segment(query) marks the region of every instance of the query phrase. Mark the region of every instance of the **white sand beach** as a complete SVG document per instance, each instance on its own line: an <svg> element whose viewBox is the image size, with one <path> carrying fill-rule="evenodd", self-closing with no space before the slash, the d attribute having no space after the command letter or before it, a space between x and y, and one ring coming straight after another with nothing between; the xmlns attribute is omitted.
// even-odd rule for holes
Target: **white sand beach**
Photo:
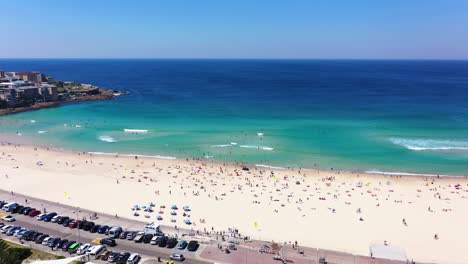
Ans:
<svg viewBox="0 0 468 264"><path fill-rule="evenodd" d="M405 249L408 256L416 261L440 263L468 263L468 244L465 236L468 232L468 181L464 178L440 178L404 177L344 172L305 170L274 170L250 167L250 171L243 171L241 167L219 163L180 159L172 160L94 155L36 148L32 146L1 144L0 149L0 188L9 191L129 218L135 218L131 209L135 204L144 205L154 202L156 206L165 205L162 224L179 226L188 228L179 209L177 216L170 216L170 206L176 204L180 208L187 205L192 209L190 218L193 223L192 228L202 230L237 228L241 234L258 239L282 242L297 241L299 245L329 249L365 255L369 255L369 245L374 242L387 242ZM157 212L152 212L148 221L156 221ZM145 220L143 211L138 219ZM175 223L171 222L171 218L177 219Z"/></svg>

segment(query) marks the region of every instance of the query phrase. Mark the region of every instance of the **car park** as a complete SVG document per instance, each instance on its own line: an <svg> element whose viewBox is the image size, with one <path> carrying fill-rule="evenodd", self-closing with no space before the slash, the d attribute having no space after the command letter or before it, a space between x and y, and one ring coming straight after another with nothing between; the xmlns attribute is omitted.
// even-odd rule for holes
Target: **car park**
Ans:
<svg viewBox="0 0 468 264"><path fill-rule="evenodd" d="M34 236L37 232L33 230L30 230L26 232L22 237L23 240L30 241L32 240Z"/></svg>
<svg viewBox="0 0 468 264"><path fill-rule="evenodd" d="M17 203L13 202L11 203L7 203L3 205L2 209L7 212L10 212L17 208L17 206L20 206Z"/></svg>
<svg viewBox="0 0 468 264"><path fill-rule="evenodd" d="M123 231L121 227L117 226L113 226L115 227L110 228L108 232L108 234L109 236L114 238L118 238L121 232Z"/></svg>
<svg viewBox="0 0 468 264"><path fill-rule="evenodd" d="M177 253L174 253L170 255L170 259L173 260L182 261L186 258L181 254Z"/></svg>
<svg viewBox="0 0 468 264"><path fill-rule="evenodd" d="M48 245L49 241L53 239L54 238L49 236L45 238L41 243L43 245Z"/></svg>
<svg viewBox="0 0 468 264"><path fill-rule="evenodd" d="M15 237L17 237L19 239L23 239L24 235L25 234L29 231L28 229L25 229L21 230L19 233L18 231L16 235L15 233Z"/></svg>
<svg viewBox="0 0 468 264"><path fill-rule="evenodd" d="M130 255L127 261L127 264L136 264L140 262L141 258L140 254L134 253Z"/></svg>
<svg viewBox="0 0 468 264"><path fill-rule="evenodd" d="M103 252L106 251L106 247L103 245L98 245L88 248L87 253L88 254L94 259L98 259Z"/></svg>
<svg viewBox="0 0 468 264"><path fill-rule="evenodd" d="M177 246L177 249L182 250L186 248L188 243L184 240L183 240L179 241L179 242Z"/></svg>
<svg viewBox="0 0 468 264"><path fill-rule="evenodd" d="M11 215L7 215L1 218L1 219L8 222L12 222L16 221L15 217L14 217Z"/></svg>
<svg viewBox="0 0 468 264"><path fill-rule="evenodd" d="M94 225L95 227L95 223L90 221L87 221L83 226L83 230L86 231L90 231L90 230Z"/></svg>
<svg viewBox="0 0 468 264"><path fill-rule="evenodd" d="M27 210L31 209L31 207L24 207L18 210L18 214L23 214L24 216L24 212Z"/></svg>
<svg viewBox="0 0 468 264"><path fill-rule="evenodd" d="M14 214L21 212L20 211L25 207L21 205L17 205L17 207L15 207L12 211L11 209L11 213L15 213Z"/></svg>
<svg viewBox="0 0 468 264"><path fill-rule="evenodd" d="M61 238L57 237L50 239L48 243L48 246L51 248L55 248L55 247L61 240Z"/></svg>
<svg viewBox="0 0 468 264"><path fill-rule="evenodd" d="M52 223L56 223L58 220L59 219L63 217L60 215L55 215L51 220Z"/></svg>
<svg viewBox="0 0 468 264"><path fill-rule="evenodd" d="M128 252L122 252L124 253L120 253L117 259L116 264L126 264L128 259L129 258L131 254Z"/></svg>
<svg viewBox="0 0 468 264"><path fill-rule="evenodd" d="M8 236L10 236L14 235L14 234L16 231L21 229L21 227L19 226L14 226L10 228L4 233Z"/></svg>
<svg viewBox="0 0 468 264"><path fill-rule="evenodd" d="M198 249L199 245L197 241L193 240L189 242L187 246L187 250L190 251L196 251Z"/></svg>
<svg viewBox="0 0 468 264"><path fill-rule="evenodd" d="M112 247L116 246L118 244L114 241L116 240L112 238L104 238L100 240L100 244L102 245L106 245Z"/></svg>
<svg viewBox="0 0 468 264"><path fill-rule="evenodd" d="M14 227L13 225L5 225L0 229L0 233L6 233L7 232L9 228Z"/></svg>

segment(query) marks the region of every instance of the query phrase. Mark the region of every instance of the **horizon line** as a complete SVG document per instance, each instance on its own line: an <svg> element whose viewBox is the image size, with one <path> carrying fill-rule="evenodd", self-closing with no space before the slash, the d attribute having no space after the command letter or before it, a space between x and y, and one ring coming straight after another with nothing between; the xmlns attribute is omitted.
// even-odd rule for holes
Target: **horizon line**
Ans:
<svg viewBox="0 0 468 264"><path fill-rule="evenodd" d="M0 60L318 60L326 60L330 61L335 60L350 60L373 61L439 61L468 61L468 58L280 58L282 57L274 58L262 58L250 57L232 58L228 57L224 58L196 57L191 58L175 57L170 58L160 57L150 57L146 58L142 57L0 57Z"/></svg>

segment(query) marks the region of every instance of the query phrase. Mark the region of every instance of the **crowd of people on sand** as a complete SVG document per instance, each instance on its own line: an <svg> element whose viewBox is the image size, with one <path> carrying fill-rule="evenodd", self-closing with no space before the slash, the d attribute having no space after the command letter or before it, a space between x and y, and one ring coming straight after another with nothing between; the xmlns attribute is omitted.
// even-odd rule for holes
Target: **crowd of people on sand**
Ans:
<svg viewBox="0 0 468 264"><path fill-rule="evenodd" d="M412 197L401 196L395 182L404 180L403 176L393 175L381 175L369 181L369 175L351 171L352 179L341 177L342 172L334 170L325 171L287 168L280 170L271 170L266 168L250 167L245 167L241 164L228 164L194 158L185 160L185 162L160 162L156 160L135 156L132 165L123 165L119 163L120 156L116 155L110 159L97 159L95 155L83 152L79 152L80 159L72 159L64 158L55 162L60 165L71 168L79 165L78 162L83 162L89 166L111 166L111 172L106 176L115 178L116 184L125 184L130 181L152 187L156 196L162 196L181 195L195 199L199 197L206 197L221 205L225 199L234 193L242 195L254 205L267 206L274 214L281 214L285 208L293 208L299 216L305 218L319 210L326 210L333 215L340 215L340 210L334 206L337 202L354 208L355 218L347 221L367 222L366 215L367 206L350 197L359 196L373 202L375 207L385 207L388 203L399 204L412 204L415 199L425 199L428 212L435 214L446 214L453 213L454 208L448 202L452 199L459 198L466 199L468 186L465 181L455 184L444 181L438 177L429 177L415 178L422 184L417 184ZM234 227L227 230L215 230L215 226L210 228L210 220L208 216L192 222L196 232L214 237L221 240L232 237L244 240L250 236L241 233ZM401 225L407 228L411 227L411 215L400 215ZM17 157L2 151L0 159L7 159L14 165ZM428 231L435 241L440 239L436 227ZM160 186L162 174L171 179L166 186ZM5 174L5 178L9 179L12 175ZM44 160L40 166L48 165ZM384 237L385 243L389 243ZM19 168L18 164L13 167Z"/></svg>

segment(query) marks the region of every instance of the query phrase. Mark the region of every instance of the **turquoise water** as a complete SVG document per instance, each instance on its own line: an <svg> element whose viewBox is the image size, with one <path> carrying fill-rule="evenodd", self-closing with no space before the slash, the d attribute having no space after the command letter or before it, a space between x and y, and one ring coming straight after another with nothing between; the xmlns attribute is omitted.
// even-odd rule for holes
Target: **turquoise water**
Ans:
<svg viewBox="0 0 468 264"><path fill-rule="evenodd" d="M246 60L0 60L0 68L7 70L39 70L61 80L74 80L109 88L126 90L130 93L111 101L82 103L0 117L0 133L15 138L80 151L184 157L196 157L284 167L329 168L351 170L468 175L468 62L446 61L304 61L268 60L264 61ZM147 130L139 133L124 132L124 129Z"/></svg>

